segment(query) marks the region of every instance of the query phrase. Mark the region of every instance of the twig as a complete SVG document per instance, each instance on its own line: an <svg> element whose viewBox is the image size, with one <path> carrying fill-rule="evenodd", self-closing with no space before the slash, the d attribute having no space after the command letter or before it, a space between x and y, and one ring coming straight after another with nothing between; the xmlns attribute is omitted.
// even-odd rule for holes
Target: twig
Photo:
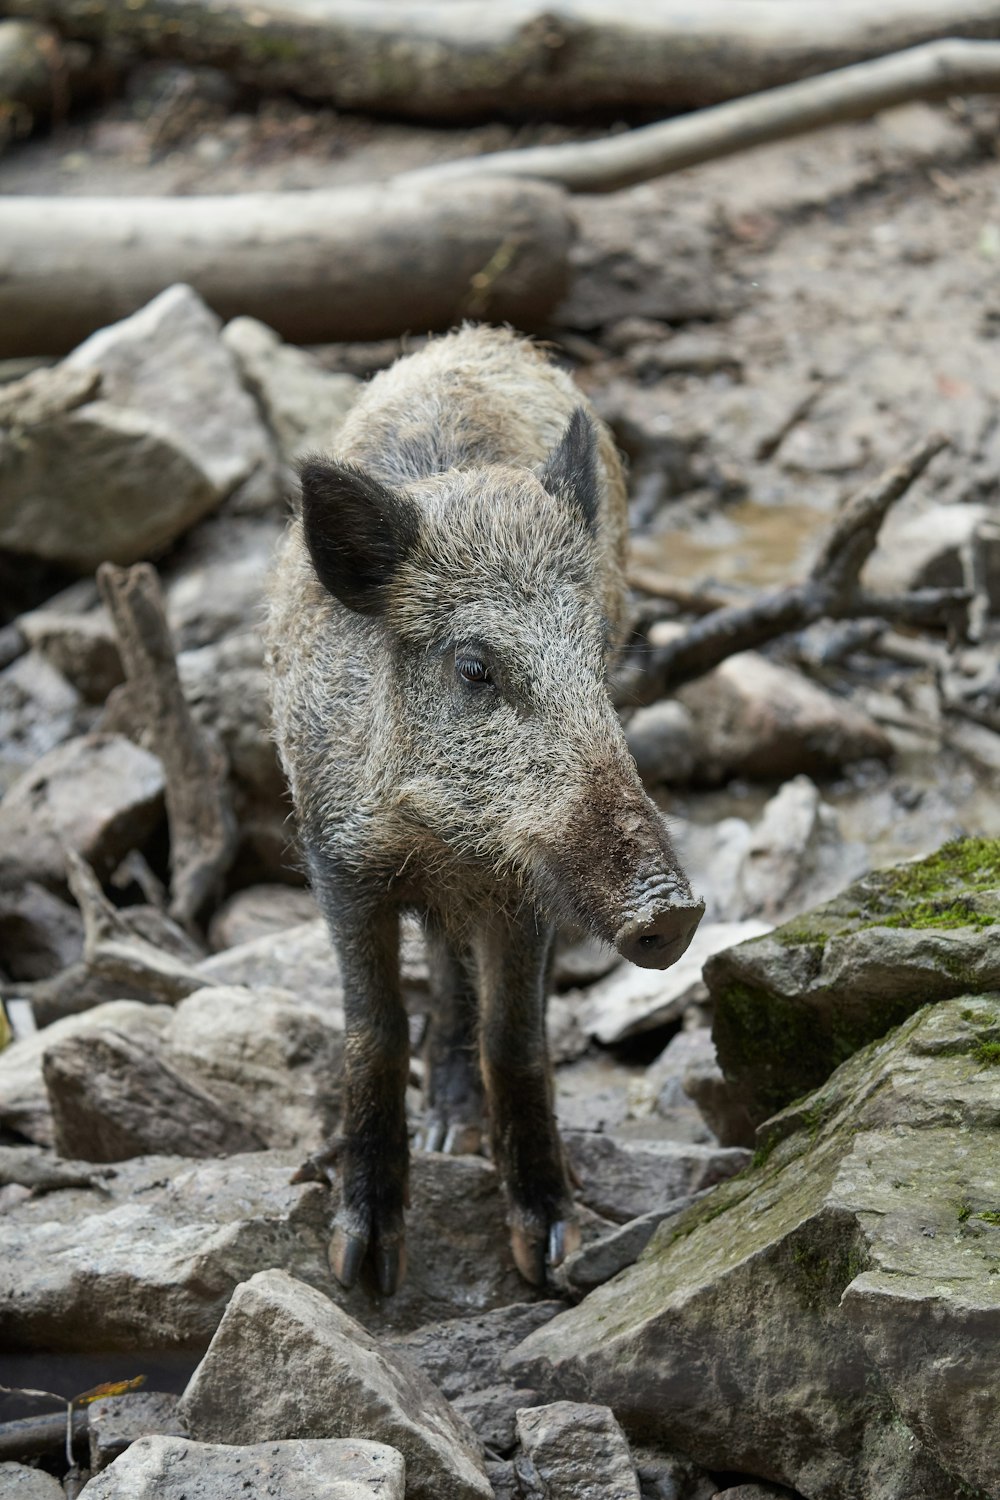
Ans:
<svg viewBox="0 0 1000 1500"><path fill-rule="evenodd" d="M924 440L912 452L848 502L834 523L806 580L765 595L750 603L717 610L703 617L671 642L655 648L639 661L627 659L612 691L620 707L645 705L709 671L734 653L759 647L785 633L798 631L820 619L857 619L874 618L924 625L954 619L968 605L968 590L926 589L887 598L869 593L859 582L860 571L878 540L879 528L890 506L907 491L948 440L938 433Z"/></svg>
<svg viewBox="0 0 1000 1500"><path fill-rule="evenodd" d="M749 149L839 123L868 117L885 108L919 99L938 99L961 93L987 93L1000 91L1000 43L947 39L926 44L704 109L692 114L595 141L504 151L447 163L403 175L406 181L431 182L480 175L542 179L580 193L612 191Z"/></svg>
<svg viewBox="0 0 1000 1500"><path fill-rule="evenodd" d="M220 883L231 862L235 845L235 822L229 800L227 760L219 745L197 726L183 697L156 569L145 563L126 569L105 562L96 573L101 595L114 621L127 680L126 689L136 724L165 767L166 801L171 840L171 916L187 925L194 921Z"/></svg>

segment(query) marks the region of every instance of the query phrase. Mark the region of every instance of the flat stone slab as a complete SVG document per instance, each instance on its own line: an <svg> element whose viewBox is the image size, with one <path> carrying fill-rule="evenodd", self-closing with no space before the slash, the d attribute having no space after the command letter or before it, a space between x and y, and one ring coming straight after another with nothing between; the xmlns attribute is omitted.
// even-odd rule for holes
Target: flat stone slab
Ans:
<svg viewBox="0 0 1000 1500"><path fill-rule="evenodd" d="M251 1496L274 1496L291 1500L405 1500L405 1466L402 1456L386 1444L361 1440L321 1439L266 1442L243 1446L201 1443L182 1437L153 1436L140 1438L86 1487L93 1500L247 1500Z"/></svg>

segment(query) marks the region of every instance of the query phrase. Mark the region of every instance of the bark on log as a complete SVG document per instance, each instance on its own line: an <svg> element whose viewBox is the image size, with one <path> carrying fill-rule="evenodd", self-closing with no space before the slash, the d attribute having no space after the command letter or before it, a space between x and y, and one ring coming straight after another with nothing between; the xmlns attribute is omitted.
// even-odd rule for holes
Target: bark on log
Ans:
<svg viewBox="0 0 1000 1500"><path fill-rule="evenodd" d="M67 35L97 42L111 39L141 52L225 67L243 82L267 90L287 90L343 108L441 120L675 110L696 108L945 36L1000 37L1000 13L992 0L820 0L649 0L639 8L613 0L512 0L488 7L479 0L6 0L6 13L53 22Z"/></svg>
<svg viewBox="0 0 1000 1500"><path fill-rule="evenodd" d="M167 198L108 199L9 197L0 202L0 356L65 353L91 331L129 314L176 281L188 282L224 319L243 313L260 319L294 342L361 340L446 329L465 316L482 316L530 330L539 327L565 291L574 225L566 195L544 184L489 181L424 188L402 184L373 189Z"/></svg>
<svg viewBox="0 0 1000 1500"><path fill-rule="evenodd" d="M599 140L504 151L452 161L405 175L398 180L432 187L461 178L520 177L547 181L577 193L610 191L838 123L869 117L881 110L918 99L939 99L962 93L1000 92L1000 42L948 40L935 42L718 105L682 118L665 121Z"/></svg>
<svg viewBox="0 0 1000 1500"><path fill-rule="evenodd" d="M31 21L0 20L0 151L9 140L28 135L39 119L52 117L58 120L66 114L74 98L91 91L102 75L92 48L80 42L65 42L50 28Z"/></svg>

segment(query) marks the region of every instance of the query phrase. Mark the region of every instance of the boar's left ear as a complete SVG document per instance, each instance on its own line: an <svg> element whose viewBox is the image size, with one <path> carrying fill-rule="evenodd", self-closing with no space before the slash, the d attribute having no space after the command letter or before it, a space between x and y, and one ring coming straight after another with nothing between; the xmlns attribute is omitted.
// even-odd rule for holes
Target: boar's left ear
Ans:
<svg viewBox="0 0 1000 1500"><path fill-rule="evenodd" d="M299 469L302 488L302 515L306 542L317 576L331 594L354 611L375 615L384 608L386 591L399 566L416 545L419 533L419 515L408 498L381 482L359 466L315 457L304 460Z"/></svg>
<svg viewBox="0 0 1000 1500"><path fill-rule="evenodd" d="M552 495L564 494L577 504L589 529L594 532L597 523L599 500L597 461L597 436L593 422L581 405L575 409L561 440L549 455L539 475L543 487Z"/></svg>

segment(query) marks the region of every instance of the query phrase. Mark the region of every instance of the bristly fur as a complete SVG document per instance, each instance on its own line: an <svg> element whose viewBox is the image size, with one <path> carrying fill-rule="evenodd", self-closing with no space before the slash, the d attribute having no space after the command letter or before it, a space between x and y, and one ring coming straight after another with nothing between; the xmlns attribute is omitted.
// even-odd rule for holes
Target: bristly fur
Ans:
<svg viewBox="0 0 1000 1500"><path fill-rule="evenodd" d="M338 947L344 980L346 1026L343 1188L332 1260L339 1279L350 1286L367 1254L385 1291L399 1282L405 1188L408 1036L398 977L398 909L410 905L425 915L438 1011L428 1069L430 1107L464 1129L485 1084L494 1155L511 1202L512 1242L518 1266L533 1282L543 1278L547 1246L563 1246L573 1207L552 1112L545 1056L544 989L553 920L568 918L608 941L649 924L649 890L668 891L696 924L698 914L658 813L643 791L604 685L609 654L620 640L624 609L625 485L614 443L571 381L527 341L502 330L466 327L375 376L344 424L335 453L310 460L302 470L303 503L288 529L272 582L267 636L276 735L313 884Z"/></svg>

